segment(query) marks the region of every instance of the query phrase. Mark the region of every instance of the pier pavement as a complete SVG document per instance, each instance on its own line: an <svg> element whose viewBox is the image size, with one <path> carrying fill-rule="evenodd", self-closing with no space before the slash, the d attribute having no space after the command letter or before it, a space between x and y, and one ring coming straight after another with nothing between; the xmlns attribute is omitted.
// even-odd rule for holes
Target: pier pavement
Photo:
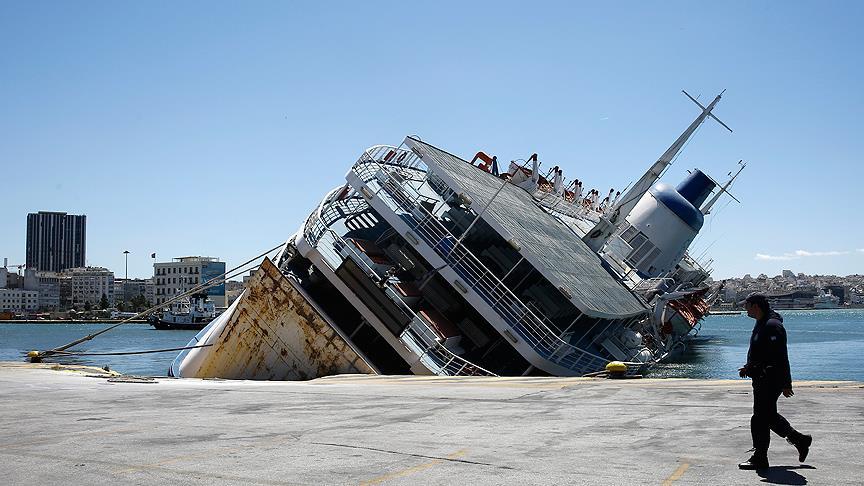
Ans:
<svg viewBox="0 0 864 486"><path fill-rule="evenodd" d="M814 435L814 446L805 465L799 465L795 449L774 435L770 452L772 468L758 472L737 470L736 463L748 458L751 397L748 381L663 379L619 380L569 378L452 378L343 375L305 382L264 382L124 377L94 369L0 362L0 484L260 484L267 485L322 484L600 484L604 485L687 484L861 484L864 468L864 384L851 382L796 382L796 396L780 401L780 411L799 429Z"/></svg>

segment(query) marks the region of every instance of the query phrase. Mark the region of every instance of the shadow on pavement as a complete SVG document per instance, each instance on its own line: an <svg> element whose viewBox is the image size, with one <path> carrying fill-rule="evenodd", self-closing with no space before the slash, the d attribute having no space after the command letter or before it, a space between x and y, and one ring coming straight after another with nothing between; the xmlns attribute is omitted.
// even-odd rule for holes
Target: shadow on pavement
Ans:
<svg viewBox="0 0 864 486"><path fill-rule="evenodd" d="M775 466L762 470L757 470L757 474L761 477L763 482L774 484L791 485L804 485L808 484L807 479L795 470L816 469L815 467L807 465L800 465L798 466Z"/></svg>

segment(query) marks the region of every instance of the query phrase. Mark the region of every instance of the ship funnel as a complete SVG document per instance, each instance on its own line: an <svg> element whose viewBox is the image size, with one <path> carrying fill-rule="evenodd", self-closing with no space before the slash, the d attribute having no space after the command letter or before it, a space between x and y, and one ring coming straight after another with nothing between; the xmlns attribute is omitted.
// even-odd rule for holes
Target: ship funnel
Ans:
<svg viewBox="0 0 864 486"><path fill-rule="evenodd" d="M688 177L677 186L678 193L682 196L696 208L700 207L710 195L716 185L712 179L698 169L694 169Z"/></svg>

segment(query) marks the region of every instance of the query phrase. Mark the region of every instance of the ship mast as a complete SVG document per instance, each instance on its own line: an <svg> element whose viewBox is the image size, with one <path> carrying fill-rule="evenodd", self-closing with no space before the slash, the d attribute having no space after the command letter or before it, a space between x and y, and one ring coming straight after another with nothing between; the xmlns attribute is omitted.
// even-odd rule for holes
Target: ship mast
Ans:
<svg viewBox="0 0 864 486"><path fill-rule="evenodd" d="M739 160L738 164L740 166L734 176L730 171L729 175L731 176L730 180L725 183L711 200L704 205L701 211L704 215L708 215L710 212L712 207L719 199L723 193L727 193L734 200L740 203L728 190L741 172L747 166L743 162L743 160Z"/></svg>
<svg viewBox="0 0 864 486"><path fill-rule="evenodd" d="M709 116L731 132L732 131L728 126L713 115L712 111L721 98L725 90L718 94L715 98L707 107L703 105L685 91L681 90L685 95L702 109L701 113L630 189L627 193L622 196L620 202L613 208L609 219L602 218L597 224L583 239L594 251L599 251L605 244L608 239L626 218L642 197L653 185L699 127Z"/></svg>

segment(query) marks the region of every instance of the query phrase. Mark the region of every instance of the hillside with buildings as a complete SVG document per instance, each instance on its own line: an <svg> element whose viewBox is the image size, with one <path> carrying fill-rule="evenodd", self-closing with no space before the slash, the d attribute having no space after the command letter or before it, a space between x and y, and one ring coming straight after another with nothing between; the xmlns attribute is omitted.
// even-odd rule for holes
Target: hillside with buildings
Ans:
<svg viewBox="0 0 864 486"><path fill-rule="evenodd" d="M784 270L781 274L773 277L761 274L756 277L748 274L740 278L727 279L723 281L724 288L720 300L715 304L715 308L728 309L737 309L736 303L751 293L758 292L766 294L774 307L780 309L808 309L858 307L864 307L864 275L855 274L846 276L826 275L810 275Z"/></svg>

